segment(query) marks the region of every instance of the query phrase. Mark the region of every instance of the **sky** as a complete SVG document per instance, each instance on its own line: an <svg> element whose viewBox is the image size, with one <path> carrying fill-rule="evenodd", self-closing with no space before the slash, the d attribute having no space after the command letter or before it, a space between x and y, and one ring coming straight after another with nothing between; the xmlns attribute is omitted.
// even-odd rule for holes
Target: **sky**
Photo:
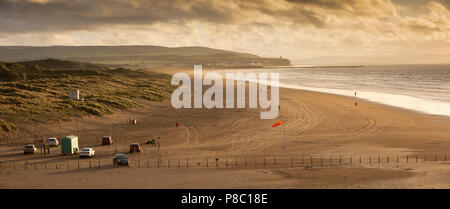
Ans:
<svg viewBox="0 0 450 209"><path fill-rule="evenodd" d="M448 60L450 53L450 0L265 0L146 0L0 0L0 45L29 45L36 46L59 45L154 45L174 47L183 46L202 46L221 49L252 53L262 56L277 57L281 56L294 60L333 56L378 56L382 55L394 57L412 55L416 58L423 54Z"/></svg>

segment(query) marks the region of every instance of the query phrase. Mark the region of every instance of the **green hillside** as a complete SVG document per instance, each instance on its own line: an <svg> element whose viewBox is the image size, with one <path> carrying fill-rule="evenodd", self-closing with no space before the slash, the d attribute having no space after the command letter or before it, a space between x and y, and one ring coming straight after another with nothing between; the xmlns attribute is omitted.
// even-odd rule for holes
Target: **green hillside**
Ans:
<svg viewBox="0 0 450 209"><path fill-rule="evenodd" d="M280 65L290 65L290 61L282 58L266 58L246 53L241 53L202 47L178 47L174 48L157 46L56 46L42 47L20 46L4 46L0 48L0 61L5 61L12 62L50 58L102 64L125 65L162 66L191 66L196 63L202 64L206 67L229 67L252 66L256 67Z"/></svg>

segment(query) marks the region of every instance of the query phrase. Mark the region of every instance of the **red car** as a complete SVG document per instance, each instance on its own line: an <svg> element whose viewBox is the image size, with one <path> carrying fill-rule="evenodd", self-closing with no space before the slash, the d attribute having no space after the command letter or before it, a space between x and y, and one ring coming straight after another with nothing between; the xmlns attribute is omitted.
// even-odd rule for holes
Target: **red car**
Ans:
<svg viewBox="0 0 450 209"><path fill-rule="evenodd" d="M132 153L135 152L140 152L141 150L141 146L137 143L134 143L130 144L130 151L128 152Z"/></svg>
<svg viewBox="0 0 450 209"><path fill-rule="evenodd" d="M112 138L113 137L108 136L104 136L102 139L102 145L111 145L113 143Z"/></svg>

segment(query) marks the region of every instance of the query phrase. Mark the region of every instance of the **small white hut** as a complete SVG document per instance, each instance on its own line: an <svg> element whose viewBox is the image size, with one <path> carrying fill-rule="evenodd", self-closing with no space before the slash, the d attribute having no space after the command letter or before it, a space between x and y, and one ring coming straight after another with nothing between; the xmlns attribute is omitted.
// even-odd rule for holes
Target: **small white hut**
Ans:
<svg viewBox="0 0 450 209"><path fill-rule="evenodd" d="M80 100L80 92L79 90L75 90L70 92L69 93L69 98L73 100Z"/></svg>

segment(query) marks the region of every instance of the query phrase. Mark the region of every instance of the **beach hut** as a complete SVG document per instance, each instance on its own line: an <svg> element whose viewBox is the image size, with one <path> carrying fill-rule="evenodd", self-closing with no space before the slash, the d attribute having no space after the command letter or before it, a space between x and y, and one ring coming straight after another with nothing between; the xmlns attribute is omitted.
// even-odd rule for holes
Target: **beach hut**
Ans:
<svg viewBox="0 0 450 209"><path fill-rule="evenodd" d="M78 153L79 148L78 145L78 137L73 135L69 135L71 136L67 136L61 140L61 152L64 154L74 154Z"/></svg>
<svg viewBox="0 0 450 209"><path fill-rule="evenodd" d="M80 91L78 90L73 91L69 92L69 98L72 100L80 100Z"/></svg>

